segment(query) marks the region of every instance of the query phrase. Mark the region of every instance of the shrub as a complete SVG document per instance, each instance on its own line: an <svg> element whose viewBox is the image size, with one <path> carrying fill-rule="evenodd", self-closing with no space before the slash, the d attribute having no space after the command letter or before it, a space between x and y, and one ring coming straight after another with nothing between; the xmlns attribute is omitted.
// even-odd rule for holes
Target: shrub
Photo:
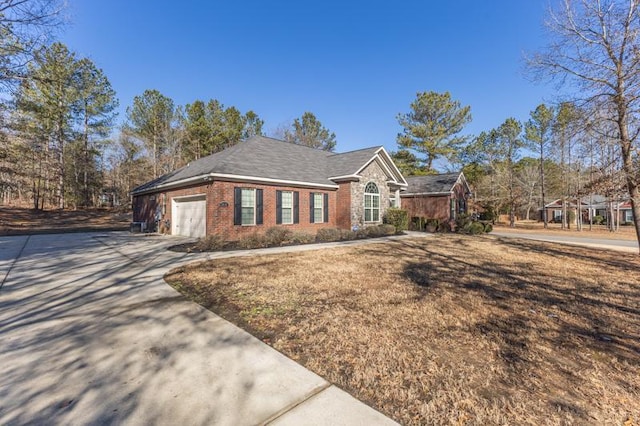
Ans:
<svg viewBox="0 0 640 426"><path fill-rule="evenodd" d="M224 238L219 235L208 235L203 238L199 239L193 247L198 251L216 251L220 250L224 248L226 244Z"/></svg>
<svg viewBox="0 0 640 426"><path fill-rule="evenodd" d="M408 211L397 208L389 208L386 213L384 219L384 223L394 226L395 233L399 233L403 231L408 229Z"/></svg>
<svg viewBox="0 0 640 426"><path fill-rule="evenodd" d="M440 220L435 218L425 219L425 226L424 230L428 232L437 232L440 226Z"/></svg>
<svg viewBox="0 0 640 426"><path fill-rule="evenodd" d="M449 223L445 221L438 224L437 229L436 231L440 233L446 233L451 232L451 227Z"/></svg>
<svg viewBox="0 0 640 426"><path fill-rule="evenodd" d="M391 224L381 224L383 225L379 225L381 235L388 236L396 234L399 232L397 227L395 225Z"/></svg>
<svg viewBox="0 0 640 426"><path fill-rule="evenodd" d="M340 240L348 241L350 240L354 240L358 237L357 232L350 230L346 230L342 229L341 231L340 229Z"/></svg>
<svg viewBox="0 0 640 426"><path fill-rule="evenodd" d="M266 236L255 233L248 236L244 237L237 242L237 246L242 249L250 249L263 248L269 246L267 241Z"/></svg>
<svg viewBox="0 0 640 426"><path fill-rule="evenodd" d="M269 246L280 246L290 241L293 232L288 229L281 227L269 227L265 233L265 239Z"/></svg>
<svg viewBox="0 0 640 426"><path fill-rule="evenodd" d="M296 232L291 234L289 241L294 244L307 244L311 243L315 241L315 237L311 234L306 233L302 232Z"/></svg>
<svg viewBox="0 0 640 426"><path fill-rule="evenodd" d="M341 232L339 229L331 228L325 228L317 231L316 237L316 241L323 242L329 242L340 241L341 237Z"/></svg>
<svg viewBox="0 0 640 426"><path fill-rule="evenodd" d="M456 232L462 232L466 233L467 228L469 227L472 222L472 221L471 217L467 214L459 214L456 218L455 220Z"/></svg>
<svg viewBox="0 0 640 426"><path fill-rule="evenodd" d="M492 232L493 228L492 224L490 223L485 223L484 226L484 231L485 233L489 233Z"/></svg>
<svg viewBox="0 0 640 426"><path fill-rule="evenodd" d="M422 231L424 230L425 222L425 218L421 217L412 217L411 220L410 224L409 229L413 231Z"/></svg>
<svg viewBox="0 0 640 426"><path fill-rule="evenodd" d="M466 233L467 233L471 235L477 235L481 234L485 232L485 227L482 223L478 222L470 222L466 227Z"/></svg>
<svg viewBox="0 0 640 426"><path fill-rule="evenodd" d="M593 223L597 225L602 225L604 222L604 217L601 215L597 215L593 217Z"/></svg>
<svg viewBox="0 0 640 426"><path fill-rule="evenodd" d="M369 237L369 232L367 227L360 227L355 231L356 237L356 239L361 239Z"/></svg>

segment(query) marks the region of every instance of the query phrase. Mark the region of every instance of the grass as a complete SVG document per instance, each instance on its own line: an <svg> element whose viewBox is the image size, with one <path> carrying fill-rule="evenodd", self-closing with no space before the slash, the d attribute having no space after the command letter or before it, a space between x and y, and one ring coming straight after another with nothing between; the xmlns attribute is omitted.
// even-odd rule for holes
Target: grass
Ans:
<svg viewBox="0 0 640 426"><path fill-rule="evenodd" d="M488 236L437 235L430 239L417 239L356 247L211 261L180 268L167 275L167 280L186 295L256 335L280 351L399 422L408 424L635 424L640 416L640 259L635 255Z"/></svg>
<svg viewBox="0 0 640 426"><path fill-rule="evenodd" d="M561 224L557 223L549 223L546 230L542 222L532 221L520 221L515 223L515 229L508 226L508 224L501 223L496 225L494 229L497 231L516 231L520 233L548 234L551 235L565 235L570 234L571 237L594 238L600 238L622 240L637 240L635 229L633 226L620 226L618 230L614 232L608 230L606 225L593 225L589 230L589 224L583 224L582 230L579 232L574 224L568 229L562 229Z"/></svg>

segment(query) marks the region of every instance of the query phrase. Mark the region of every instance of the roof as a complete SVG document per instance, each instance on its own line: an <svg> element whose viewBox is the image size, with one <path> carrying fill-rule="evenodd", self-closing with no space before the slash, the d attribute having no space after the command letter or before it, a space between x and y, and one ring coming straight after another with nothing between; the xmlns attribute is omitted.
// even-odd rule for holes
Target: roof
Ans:
<svg viewBox="0 0 640 426"><path fill-rule="evenodd" d="M382 162L392 161L383 147L373 147L345 153L333 153L262 136L254 136L220 152L196 160L183 167L133 189L132 194L151 192L164 187L177 187L196 182L200 179L209 180L219 178L236 179L252 181L275 182L316 187L326 187L337 188L337 184L329 178L341 176L355 176L361 168L376 158L383 157ZM394 165L395 172L391 171L390 180L395 181L400 185L406 185L405 180Z"/></svg>
<svg viewBox="0 0 640 426"><path fill-rule="evenodd" d="M453 192L454 187L461 179L463 183L468 186L462 172L455 172L435 175L415 176L411 176L406 178L408 185L407 191L402 195L411 195L442 194Z"/></svg>

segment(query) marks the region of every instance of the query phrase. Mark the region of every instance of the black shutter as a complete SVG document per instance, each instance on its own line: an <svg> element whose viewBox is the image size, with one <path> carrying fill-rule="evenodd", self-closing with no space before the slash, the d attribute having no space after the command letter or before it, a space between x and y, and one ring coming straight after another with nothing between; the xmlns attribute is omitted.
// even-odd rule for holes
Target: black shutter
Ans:
<svg viewBox="0 0 640 426"><path fill-rule="evenodd" d="M242 225L242 210L241 206L242 198L242 189L237 186L234 190L234 225Z"/></svg>
<svg viewBox="0 0 640 426"><path fill-rule="evenodd" d="M312 191L310 194L310 223L314 223L314 194Z"/></svg>
<svg viewBox="0 0 640 426"><path fill-rule="evenodd" d="M276 224L282 224L282 191L278 190L276 192Z"/></svg>
<svg viewBox="0 0 640 426"><path fill-rule="evenodd" d="M299 221L299 194L296 190L293 193L293 223L298 225Z"/></svg>
<svg viewBox="0 0 640 426"><path fill-rule="evenodd" d="M324 195L324 201L323 205L324 209L323 213L324 217L324 222L327 223L329 222L329 210L328 206L329 202L329 196L326 192Z"/></svg>
<svg viewBox="0 0 640 426"><path fill-rule="evenodd" d="M263 190L261 189L256 189L256 225L262 225L263 223Z"/></svg>

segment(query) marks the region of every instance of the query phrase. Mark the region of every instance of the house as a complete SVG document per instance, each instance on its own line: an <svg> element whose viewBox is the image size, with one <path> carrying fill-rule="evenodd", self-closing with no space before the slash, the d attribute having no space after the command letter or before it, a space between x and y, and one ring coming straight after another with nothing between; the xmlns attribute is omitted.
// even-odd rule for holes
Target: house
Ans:
<svg viewBox="0 0 640 426"><path fill-rule="evenodd" d="M614 215L615 223L627 224L633 221L630 201L613 201L606 197L598 194L582 197L580 209L582 223L588 223L597 216L602 217L605 223ZM545 205L546 214L549 222L562 223L563 207L563 199L557 199ZM578 210L575 200L564 201L570 220L570 224L577 224ZM540 209L540 221L543 221L542 209Z"/></svg>
<svg viewBox="0 0 640 426"><path fill-rule="evenodd" d="M406 178L408 185L407 190L401 194L402 208L408 211L409 217L422 217L428 219L437 219L441 222L453 222L459 214L468 213L468 200L471 194L470 188L462 172L420 176L411 176Z"/></svg>
<svg viewBox="0 0 640 426"><path fill-rule="evenodd" d="M261 233L272 226L282 226L295 231L301 231L315 234L320 228L337 228L348 229L381 223L387 209L400 204L400 191L407 187L407 183L383 147L374 147L343 153L335 153L314 149L261 136L254 136L227 149L197 160L179 169L140 186L132 191L134 221L151 228L156 224L164 231L176 235L199 237L217 234L228 240L236 240L255 232Z"/></svg>

